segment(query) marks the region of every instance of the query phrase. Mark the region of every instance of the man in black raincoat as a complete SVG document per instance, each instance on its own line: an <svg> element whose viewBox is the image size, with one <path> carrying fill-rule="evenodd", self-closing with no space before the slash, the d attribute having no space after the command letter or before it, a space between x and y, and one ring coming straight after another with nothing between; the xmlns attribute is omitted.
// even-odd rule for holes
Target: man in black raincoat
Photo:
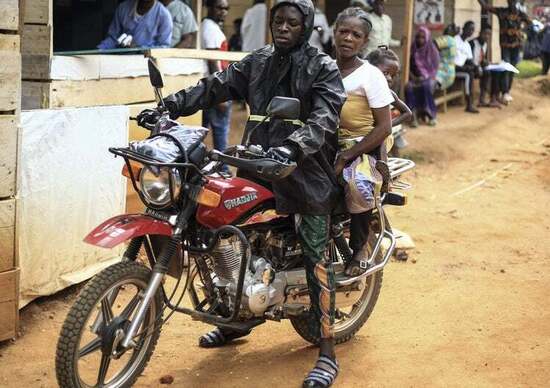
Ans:
<svg viewBox="0 0 550 388"><path fill-rule="evenodd" d="M326 387L333 383L338 370L334 352L334 340L333 333L335 294L334 272L330 263L325 260L325 250L329 235L329 217L340 197L340 193L333 167L337 150L337 132L340 111L346 97L340 74L334 61L307 43L313 30L314 8L311 0L290 0L281 2L272 7L270 23L274 44L260 49L222 71L200 81L197 86L186 89L166 98L165 103L172 117L185 116L229 100L246 100L250 107L251 115L246 127L244 138L250 137L250 144L261 144L272 157L296 160L298 167L288 178L272 183L278 213L295 214L297 227L302 244L310 294L317 322L314 326L320 337L320 357L316 365L304 382L305 387ZM268 104L274 96L297 97L301 102L300 126L281 120L271 120L249 133L265 115ZM200 338L199 345L203 347L219 346L246 333L237 333L218 328Z"/></svg>

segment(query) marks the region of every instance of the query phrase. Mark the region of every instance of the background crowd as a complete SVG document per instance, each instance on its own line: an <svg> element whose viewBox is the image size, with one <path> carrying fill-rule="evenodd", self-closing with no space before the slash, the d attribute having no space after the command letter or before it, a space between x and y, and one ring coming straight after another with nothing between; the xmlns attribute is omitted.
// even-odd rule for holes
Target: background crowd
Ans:
<svg viewBox="0 0 550 388"><path fill-rule="evenodd" d="M417 26L412 39L408 82L404 90L405 103L412 109L411 127L415 127L424 122L431 126L437 125L437 113L436 96L446 90L459 88L463 90L466 103L465 111L474 114L480 113L479 108L502 108L513 100L511 93L516 66L521 59L525 46L525 56L540 57L543 63L542 70L545 75L550 67L550 20L542 16L539 21L532 21L526 13L525 7L515 0L508 0L507 7L492 7L484 0L478 0L483 11L496 14L500 29L499 38L502 62L497 64L489 62L489 44L491 40L491 26L483 22L479 30L474 21L468 21L462 26L448 25L440 36L434 38L430 29L425 26ZM242 17L233 21L234 33L228 39L222 29L229 10L228 0L205 0L207 12L201 23L201 37L197 37L198 25L188 0L126 0L118 6L105 39L98 45L98 49L108 49L130 47L172 47L189 48L196 47L198 38L202 49L241 51L251 52L265 46L267 42L267 25L268 11L264 0L254 0ZM397 48L402 46L404 39L395 39L392 35L392 18L385 13L383 0L351 0L347 5L365 10L371 29L368 41L361 54L363 59L380 47ZM335 57L334 28L317 4L317 0L312 0L315 7L314 28L308 44ZM226 147L231 111L231 103L224 103L204 112L204 125L213 128L215 148L222 149ZM225 69L227 64L222 61L209 61L208 68L210 74ZM475 89L479 89L479 99L475 101ZM474 37L476 29L480 33Z"/></svg>

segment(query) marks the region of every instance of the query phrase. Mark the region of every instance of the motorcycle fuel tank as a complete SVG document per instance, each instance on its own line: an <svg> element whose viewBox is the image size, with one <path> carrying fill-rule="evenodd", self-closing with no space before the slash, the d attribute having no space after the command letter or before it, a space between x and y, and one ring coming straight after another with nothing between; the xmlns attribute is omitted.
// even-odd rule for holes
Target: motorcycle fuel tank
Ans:
<svg viewBox="0 0 550 388"><path fill-rule="evenodd" d="M209 190L216 192L221 196L221 200L217 207L208 207L200 204L197 213L197 221L204 226L214 229L237 222L242 220L249 211L259 205L274 198L272 192L262 186L248 180L241 178L236 177L232 178L210 178L205 187Z"/></svg>

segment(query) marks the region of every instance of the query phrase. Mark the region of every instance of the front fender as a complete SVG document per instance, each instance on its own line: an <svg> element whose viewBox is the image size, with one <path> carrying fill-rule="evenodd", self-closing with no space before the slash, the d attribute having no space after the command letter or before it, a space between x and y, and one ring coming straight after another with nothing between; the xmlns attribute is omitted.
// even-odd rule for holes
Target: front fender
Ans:
<svg viewBox="0 0 550 388"><path fill-rule="evenodd" d="M130 239L145 235L161 235L172 236L172 226L167 222L159 220L147 215L137 214L126 214L114 217L104 222L93 230L84 238L84 242L96 246L107 248L112 248Z"/></svg>

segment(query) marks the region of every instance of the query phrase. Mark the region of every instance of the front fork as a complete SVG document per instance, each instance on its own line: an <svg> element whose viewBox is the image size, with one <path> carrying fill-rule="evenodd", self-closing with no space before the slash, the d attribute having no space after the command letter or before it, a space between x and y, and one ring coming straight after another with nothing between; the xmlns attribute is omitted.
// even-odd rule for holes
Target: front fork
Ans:
<svg viewBox="0 0 550 388"><path fill-rule="evenodd" d="M136 343L133 339L136 335L138 330L142 323L152 300L157 292L167 271L171 259L174 255L180 244L180 242L174 238L171 238L161 251L152 270L152 275L147 287L145 290L143 298L138 306L137 312L128 329L124 338L121 343L122 348L136 347ZM134 242L134 240L132 240L127 251L131 249ZM145 245L149 243L149 241L145 241Z"/></svg>
<svg viewBox="0 0 550 388"><path fill-rule="evenodd" d="M167 273L169 268L170 261L181 244L181 237L187 229L189 220L196 210L196 204L189 201L187 205L179 215L174 228L173 235L164 246L161 251L152 267L152 275L141 302L134 318L131 322L124 338L120 343L123 348L135 347L136 343L133 339L142 323L152 300L161 285L162 281ZM131 259L135 259L140 248L143 242L145 245L149 256L153 253L148 239L144 237L145 240L135 241L139 239L133 239L130 243L125 256Z"/></svg>

